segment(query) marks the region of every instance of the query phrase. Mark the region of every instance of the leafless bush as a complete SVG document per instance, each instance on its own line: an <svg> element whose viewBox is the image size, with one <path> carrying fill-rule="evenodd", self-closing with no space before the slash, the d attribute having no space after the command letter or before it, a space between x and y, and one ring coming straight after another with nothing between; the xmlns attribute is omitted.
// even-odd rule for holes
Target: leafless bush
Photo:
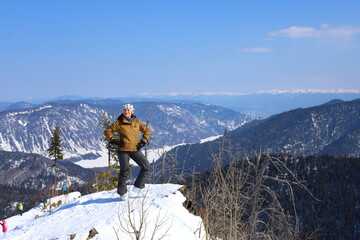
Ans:
<svg viewBox="0 0 360 240"><path fill-rule="evenodd" d="M145 196L142 198L140 202L138 198L129 198L126 203L128 207L123 211L119 211L118 214L119 224L118 228L114 228L114 230L118 240L119 240L120 231L129 235L132 239L141 240L145 238L153 240L153 239L160 240L165 238L172 225L172 221L169 221L169 216L161 211L161 208L158 212L155 218L149 215L149 211L151 206L146 201L148 193L146 190Z"/></svg>
<svg viewBox="0 0 360 240"><path fill-rule="evenodd" d="M186 157L190 150L191 145L189 145L185 158L183 161L181 166L179 166L178 161L178 155L177 151L165 151L164 149L159 153L159 157L158 164L153 164L151 171L151 179L152 183L160 182L161 183L171 183L184 184L186 181L186 177L188 177L185 172Z"/></svg>
<svg viewBox="0 0 360 240"><path fill-rule="evenodd" d="M223 239L232 240L245 239L243 240L274 239L299 239L299 223L298 223L293 191L293 186L296 185L306 190L306 187L299 182L293 174L280 159L269 155L262 155L260 150L255 158L250 159L244 155L242 150L233 147L229 142L227 144L224 139L220 144L220 150L218 154L213 155L214 169L207 176L201 185L192 183L192 195L196 195L200 198L198 212L203 219L206 232L206 239ZM292 215L284 210L278 195L272 186L281 185L284 190L288 192L289 200L293 207ZM230 164L225 167L223 165L224 159L230 160ZM268 172L270 167L276 170L276 174Z"/></svg>

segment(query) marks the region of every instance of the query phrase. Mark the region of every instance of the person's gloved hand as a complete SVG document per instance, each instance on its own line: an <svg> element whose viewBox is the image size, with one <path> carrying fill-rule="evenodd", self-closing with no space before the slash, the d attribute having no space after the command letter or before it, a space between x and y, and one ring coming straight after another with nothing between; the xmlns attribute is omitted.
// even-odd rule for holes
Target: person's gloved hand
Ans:
<svg viewBox="0 0 360 240"><path fill-rule="evenodd" d="M141 141L137 144L136 148L137 146L137 150L139 150L144 147L147 143L143 141Z"/></svg>
<svg viewBox="0 0 360 240"><path fill-rule="evenodd" d="M121 141L117 139L112 139L110 142L110 144L116 145L120 147L123 147L124 146L124 142Z"/></svg>

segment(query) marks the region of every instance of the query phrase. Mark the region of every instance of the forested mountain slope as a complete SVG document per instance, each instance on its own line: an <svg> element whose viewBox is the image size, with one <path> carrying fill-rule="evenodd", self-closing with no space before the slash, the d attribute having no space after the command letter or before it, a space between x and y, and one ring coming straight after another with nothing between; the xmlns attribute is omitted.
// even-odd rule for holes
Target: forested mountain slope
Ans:
<svg viewBox="0 0 360 240"><path fill-rule="evenodd" d="M224 164L230 161L235 157L239 160L256 155L260 151L263 153L289 153L306 156L311 155L321 155L325 154L332 155L358 157L360 156L360 99L346 102L337 101L310 108L302 109L297 109L272 116L266 119L253 121L225 134L225 136L210 142L199 144L191 144L180 146L167 153L166 163L169 167L175 164L177 166L171 168L180 171L184 171L189 174L193 169L197 172L203 172L209 170L214 166L213 162L220 153L225 159ZM163 165L162 161L155 163L155 168L161 169Z"/></svg>

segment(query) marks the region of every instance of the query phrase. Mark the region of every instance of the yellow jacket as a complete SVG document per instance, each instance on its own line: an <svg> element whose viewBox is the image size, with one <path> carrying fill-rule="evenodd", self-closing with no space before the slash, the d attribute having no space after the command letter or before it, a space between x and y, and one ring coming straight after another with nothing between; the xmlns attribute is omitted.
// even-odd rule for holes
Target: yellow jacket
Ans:
<svg viewBox="0 0 360 240"><path fill-rule="evenodd" d="M138 144L139 140L139 135L141 131L143 134L141 140L147 143L150 136L150 128L143 124L140 120L136 119L136 115L132 115L133 120L131 122L124 118L123 113L118 117L117 121L110 125L104 132L104 134L109 141L117 138L112 133L117 133L121 139L118 139L124 143L124 147L118 147L118 150L123 151L137 151L136 145Z"/></svg>

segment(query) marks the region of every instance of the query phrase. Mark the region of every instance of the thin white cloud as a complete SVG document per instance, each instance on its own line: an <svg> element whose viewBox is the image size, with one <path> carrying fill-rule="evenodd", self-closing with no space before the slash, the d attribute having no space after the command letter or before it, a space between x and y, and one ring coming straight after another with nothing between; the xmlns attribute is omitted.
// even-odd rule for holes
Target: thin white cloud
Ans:
<svg viewBox="0 0 360 240"><path fill-rule="evenodd" d="M274 50L270 48L264 47L258 47L254 48L246 48L239 50L239 52L248 53L264 53L273 52Z"/></svg>
<svg viewBox="0 0 360 240"><path fill-rule="evenodd" d="M268 35L273 37L277 36L281 36L291 38L310 38L325 37L329 37L347 39L351 39L354 35L359 34L360 34L360 29L359 27L349 26L343 26L332 28L330 28L328 24L322 24L319 29L314 28L310 27L306 27L292 26L286 29L279 30L273 31L268 33Z"/></svg>
<svg viewBox="0 0 360 240"><path fill-rule="evenodd" d="M291 38L295 38L312 37L318 37L319 35L319 34L316 29L307 27L301 27L293 26L286 29L269 32L268 36L283 36Z"/></svg>

